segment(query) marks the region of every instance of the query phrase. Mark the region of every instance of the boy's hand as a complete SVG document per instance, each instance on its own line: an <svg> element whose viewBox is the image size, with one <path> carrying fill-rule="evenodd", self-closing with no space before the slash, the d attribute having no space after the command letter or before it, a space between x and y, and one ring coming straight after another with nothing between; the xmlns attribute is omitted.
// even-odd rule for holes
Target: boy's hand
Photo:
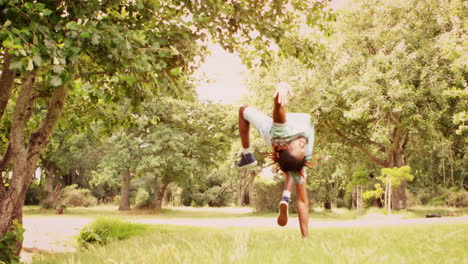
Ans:
<svg viewBox="0 0 468 264"><path fill-rule="evenodd" d="M289 83L282 81L277 86L276 91L274 95L274 98L278 97L277 101L281 106L285 106L288 102L288 98L289 96L293 96L293 94L291 90L291 85L290 87Z"/></svg>

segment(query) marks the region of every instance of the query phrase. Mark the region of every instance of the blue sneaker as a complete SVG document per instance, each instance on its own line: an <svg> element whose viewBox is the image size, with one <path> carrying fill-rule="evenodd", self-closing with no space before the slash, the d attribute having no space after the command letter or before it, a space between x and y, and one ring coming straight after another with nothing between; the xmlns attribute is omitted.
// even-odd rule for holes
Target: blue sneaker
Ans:
<svg viewBox="0 0 468 264"><path fill-rule="evenodd" d="M240 168L247 166L253 165L252 166L257 164L257 160L253 157L252 153L244 154L243 152L241 155L241 159L239 163L236 165Z"/></svg>

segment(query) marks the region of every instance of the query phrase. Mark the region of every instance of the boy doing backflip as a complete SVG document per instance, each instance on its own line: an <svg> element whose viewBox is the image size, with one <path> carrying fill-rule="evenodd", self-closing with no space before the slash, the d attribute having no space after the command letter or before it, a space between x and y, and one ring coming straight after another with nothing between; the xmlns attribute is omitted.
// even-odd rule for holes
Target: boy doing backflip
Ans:
<svg viewBox="0 0 468 264"><path fill-rule="evenodd" d="M314 140L314 128L310 121L310 115L303 113L286 113L285 107L288 102L288 98L292 95L290 85L284 82L280 82L277 87L274 97L273 118L271 118L254 108L249 106L242 106L239 110L239 131L243 148L241 159L237 166L242 167L253 165L257 163L250 149L250 142L249 133L250 125L254 126L259 132L266 142L272 146L272 150L271 157L273 161L285 175L285 184L282 198L279 205L279 214L277 221L280 226L286 226L288 219L288 208L293 182L296 184L297 207L300 227L302 236L307 238L308 232L308 223L309 209L306 185L306 174L304 167L308 165L311 159Z"/></svg>

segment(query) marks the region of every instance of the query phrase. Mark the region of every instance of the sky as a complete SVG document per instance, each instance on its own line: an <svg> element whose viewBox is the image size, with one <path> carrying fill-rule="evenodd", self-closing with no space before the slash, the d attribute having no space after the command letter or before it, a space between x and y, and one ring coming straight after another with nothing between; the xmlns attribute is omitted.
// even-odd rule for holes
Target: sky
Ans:
<svg viewBox="0 0 468 264"><path fill-rule="evenodd" d="M238 100L240 100L243 95L248 93L247 88L241 84L242 72L247 69L242 63L239 57L224 50L218 45L213 44L209 48L212 54L207 57L206 60L198 70L196 74L201 76L205 75L212 81L203 83L196 88L200 99L206 99L215 101L224 104L236 104Z"/></svg>
<svg viewBox="0 0 468 264"><path fill-rule="evenodd" d="M209 48L211 53L195 74L199 77L205 75L211 81L200 84L196 89L200 99L205 99L214 101L223 104L238 104L243 95L248 95L248 90L242 83L242 72L248 69L243 65L239 57L235 54L230 53L224 50L218 44L212 44ZM339 9L345 5L348 0L332 0L330 4L334 9Z"/></svg>

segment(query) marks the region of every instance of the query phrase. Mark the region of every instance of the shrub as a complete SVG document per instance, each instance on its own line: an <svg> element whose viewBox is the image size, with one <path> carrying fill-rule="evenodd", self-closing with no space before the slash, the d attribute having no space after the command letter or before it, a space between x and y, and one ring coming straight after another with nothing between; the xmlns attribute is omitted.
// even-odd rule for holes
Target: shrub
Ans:
<svg viewBox="0 0 468 264"><path fill-rule="evenodd" d="M411 192L409 190L407 193L407 203L408 207L411 207L418 206L422 205L422 201L416 196Z"/></svg>
<svg viewBox="0 0 468 264"><path fill-rule="evenodd" d="M13 228L0 238L0 263L19 263L20 258L17 254L19 249L17 243L22 243L24 230L21 224L20 225L16 219L13 223Z"/></svg>
<svg viewBox="0 0 468 264"><path fill-rule="evenodd" d="M71 185L64 188L63 192L59 201L59 204L63 205L67 207L88 207L97 205L97 199L91 195L91 191L87 189L82 189L77 187L77 185Z"/></svg>
<svg viewBox="0 0 468 264"><path fill-rule="evenodd" d="M151 201L150 200L150 196L148 192L144 189L143 188L139 188L137 191L135 198L135 206L138 208L145 208L149 206Z"/></svg>
<svg viewBox="0 0 468 264"><path fill-rule="evenodd" d="M281 198L283 190L284 184L282 181L270 181L257 177L255 180L254 191L253 196L253 200L251 204L255 212L276 212L278 209L278 204ZM291 197L291 201L294 201L293 197ZM294 207L290 206L290 210Z"/></svg>
<svg viewBox="0 0 468 264"><path fill-rule="evenodd" d="M115 205L119 205L120 203L121 197L120 195L116 195L112 200L112 203Z"/></svg>
<svg viewBox="0 0 468 264"><path fill-rule="evenodd" d="M141 224L137 224L129 222L122 221L114 218L99 218L94 221L82 229L78 237L78 242L79 246L83 248L87 248L93 244L101 245L105 245L113 241L121 240L129 238L133 236L140 235L149 229L148 225Z"/></svg>
<svg viewBox="0 0 468 264"><path fill-rule="evenodd" d="M468 207L468 191L462 190L458 191L455 191L448 193L446 200L446 204L449 206L458 207Z"/></svg>
<svg viewBox="0 0 468 264"><path fill-rule="evenodd" d="M34 180L32 180L27 191L25 199L25 205L39 205L41 199L42 193L42 187L39 182L40 181Z"/></svg>
<svg viewBox="0 0 468 264"><path fill-rule="evenodd" d="M267 180L257 177L255 180L254 191L253 196L253 200L251 204L255 212L277 212L279 203L284 189L284 181L275 181ZM297 213L296 202L296 193L293 189L291 196L290 203L289 207L290 213ZM315 203L314 196L312 192L308 190L309 205L310 209Z"/></svg>

